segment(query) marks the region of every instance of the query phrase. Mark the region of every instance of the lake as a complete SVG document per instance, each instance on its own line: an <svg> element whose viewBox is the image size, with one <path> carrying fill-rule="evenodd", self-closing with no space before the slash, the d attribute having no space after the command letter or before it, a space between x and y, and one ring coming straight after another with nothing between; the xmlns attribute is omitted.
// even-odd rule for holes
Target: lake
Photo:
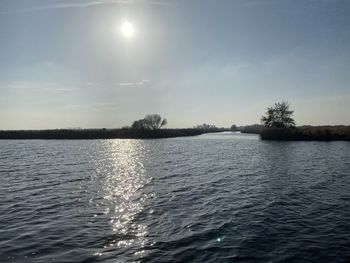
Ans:
<svg viewBox="0 0 350 263"><path fill-rule="evenodd" d="M27 140L0 140L0 262L337 262L350 262L350 142L294 142L260 141L258 136L228 132L191 137L151 140Z"/></svg>

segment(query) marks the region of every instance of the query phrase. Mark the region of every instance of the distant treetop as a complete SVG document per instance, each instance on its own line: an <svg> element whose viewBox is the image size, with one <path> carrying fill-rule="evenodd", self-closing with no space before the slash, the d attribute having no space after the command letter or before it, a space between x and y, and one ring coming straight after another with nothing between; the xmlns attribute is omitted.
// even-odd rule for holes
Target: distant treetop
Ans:
<svg viewBox="0 0 350 263"><path fill-rule="evenodd" d="M198 125L194 126L194 129L209 130L214 130L218 129L215 125L207 124L200 124L202 125Z"/></svg>

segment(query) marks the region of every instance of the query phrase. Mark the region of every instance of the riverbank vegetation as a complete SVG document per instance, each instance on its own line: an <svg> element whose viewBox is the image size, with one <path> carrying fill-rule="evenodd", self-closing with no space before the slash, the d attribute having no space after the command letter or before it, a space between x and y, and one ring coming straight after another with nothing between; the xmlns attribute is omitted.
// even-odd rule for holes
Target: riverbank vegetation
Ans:
<svg viewBox="0 0 350 263"><path fill-rule="evenodd" d="M324 141L343 140L350 141L350 126L300 126L302 127L286 128L265 128L261 131L260 135L261 139L266 140L313 140Z"/></svg>
<svg viewBox="0 0 350 263"><path fill-rule="evenodd" d="M133 122L131 126L124 127L120 129L64 129L42 130L8 130L0 131L0 139L145 139L166 138L188 136L194 136L209 132L211 131L199 129L160 129L168 123L166 119L157 114L150 114L141 119Z"/></svg>
<svg viewBox="0 0 350 263"><path fill-rule="evenodd" d="M255 124L251 125L249 125L238 127L238 129L236 129L242 133L255 134L260 134L262 131L264 127L263 125Z"/></svg>
<svg viewBox="0 0 350 263"><path fill-rule="evenodd" d="M284 101L283 102L279 102L270 107L268 107L264 116L262 116L261 121L264 126L260 132L260 138L264 140L316 140L321 141L344 140L350 141L350 126L304 126L296 127L295 122L293 118L293 110L290 109L290 104Z"/></svg>
<svg viewBox="0 0 350 263"><path fill-rule="evenodd" d="M296 127L295 122L292 116L293 112L290 107L288 102L275 103L275 104L267 109L265 114L261 119L262 124L257 124L242 126L238 126L234 124L229 128L220 127L210 124L205 124L197 125L192 128L184 129L168 129L162 128L168 124L166 119L157 114L150 114L141 119L134 121L130 126L126 126L120 129L79 129L81 128L73 129L19 130L0 130L0 139L119 139L146 139L165 138L200 135L206 133L211 133L228 131L254 134L258 134L262 140L317 140L321 141L342 140L350 141L350 126L302 126Z"/></svg>
<svg viewBox="0 0 350 263"><path fill-rule="evenodd" d="M8 130L0 131L0 139L143 139L162 138L166 138L188 136L192 136L199 135L205 133L205 131L193 129L169 129L147 130L127 128L128 129L66 129L44 130Z"/></svg>

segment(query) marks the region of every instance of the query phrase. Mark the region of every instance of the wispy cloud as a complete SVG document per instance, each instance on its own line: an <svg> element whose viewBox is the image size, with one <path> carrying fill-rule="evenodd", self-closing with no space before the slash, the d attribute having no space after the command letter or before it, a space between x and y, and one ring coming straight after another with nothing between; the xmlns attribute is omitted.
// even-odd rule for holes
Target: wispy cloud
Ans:
<svg viewBox="0 0 350 263"><path fill-rule="evenodd" d="M61 0L59 3L43 5L38 5L30 7L25 8L21 8L1 11L0 14L7 14L26 13L54 9L78 8L90 7L93 6L113 4L116 5L126 5L139 4L162 5L169 5L171 1L165 0L83 0Z"/></svg>
<svg viewBox="0 0 350 263"><path fill-rule="evenodd" d="M132 82L122 82L120 83L116 83L117 86L133 86L136 84Z"/></svg>
<svg viewBox="0 0 350 263"><path fill-rule="evenodd" d="M151 82L151 80L146 79L136 82L121 82L115 83L115 85L120 86L142 86L150 82Z"/></svg>

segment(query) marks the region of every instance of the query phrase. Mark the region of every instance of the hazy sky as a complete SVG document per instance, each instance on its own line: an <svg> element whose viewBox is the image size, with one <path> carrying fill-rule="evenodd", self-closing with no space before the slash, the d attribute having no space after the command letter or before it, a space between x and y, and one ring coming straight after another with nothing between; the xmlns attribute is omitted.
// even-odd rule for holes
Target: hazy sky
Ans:
<svg viewBox="0 0 350 263"><path fill-rule="evenodd" d="M190 127L204 122L221 126L240 125L258 123L266 107L280 100L288 100L294 110L297 124L350 124L350 1L346 0L167 0L0 0L0 129L58 128L77 127L121 127L141 118L148 113L158 113L169 120L169 127ZM129 21L135 27L135 34L129 38L122 35L119 29L123 21Z"/></svg>

